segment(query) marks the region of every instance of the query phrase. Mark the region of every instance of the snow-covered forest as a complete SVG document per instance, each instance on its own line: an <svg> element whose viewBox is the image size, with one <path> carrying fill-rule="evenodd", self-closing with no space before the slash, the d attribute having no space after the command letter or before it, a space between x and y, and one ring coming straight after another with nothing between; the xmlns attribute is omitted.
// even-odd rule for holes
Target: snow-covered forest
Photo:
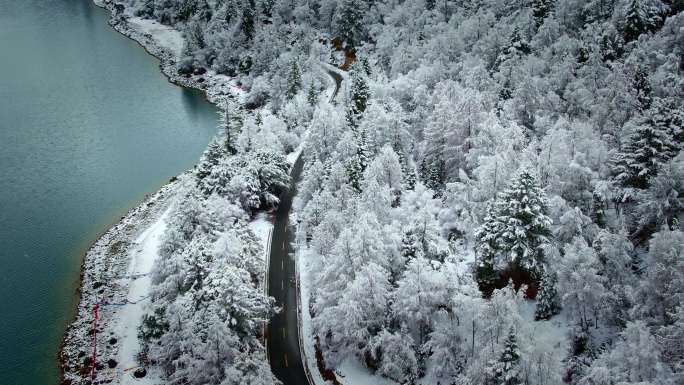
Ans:
<svg viewBox="0 0 684 385"><path fill-rule="evenodd" d="M295 202L298 219L296 258L311 265L310 314L326 365L333 367L351 359L398 383L453 384L675 384L684 382L684 232L679 224L684 206L684 126L684 2L677 0L414 0L125 0L135 15L152 18L183 31L187 41L179 69L188 76L209 70L232 76L248 92L243 105L226 97L222 115L223 136L211 143L195 172L195 179L167 232L154 273L154 305L139 333L153 357L159 357L171 383L215 384L274 383L256 329L276 310L259 289L265 268L257 256L262 252L245 222L258 211L273 207L290 181L284 155L305 141L305 171ZM326 97L332 65L346 72L340 91L332 101Z"/></svg>

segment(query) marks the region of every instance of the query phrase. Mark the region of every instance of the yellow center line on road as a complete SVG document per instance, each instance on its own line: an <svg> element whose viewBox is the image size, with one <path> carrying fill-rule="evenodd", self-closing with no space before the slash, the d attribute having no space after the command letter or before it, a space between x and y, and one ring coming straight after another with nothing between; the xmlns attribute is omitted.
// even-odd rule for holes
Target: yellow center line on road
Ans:
<svg viewBox="0 0 684 385"><path fill-rule="evenodd" d="M287 233L288 226L286 223L285 228L285 233Z"/></svg>
<svg viewBox="0 0 684 385"><path fill-rule="evenodd" d="M285 281L281 280L281 290L284 290L284 282Z"/></svg>
<svg viewBox="0 0 684 385"><path fill-rule="evenodd" d="M285 366L288 367L288 361L286 353L285 356Z"/></svg>
<svg viewBox="0 0 684 385"><path fill-rule="evenodd" d="M281 261L281 269L284 269L284 261Z"/></svg>
<svg viewBox="0 0 684 385"><path fill-rule="evenodd" d="M281 303L281 311L284 313L285 310L284 303Z"/></svg>
<svg viewBox="0 0 684 385"><path fill-rule="evenodd" d="M285 328L284 327L282 328L283 338L285 338Z"/></svg>

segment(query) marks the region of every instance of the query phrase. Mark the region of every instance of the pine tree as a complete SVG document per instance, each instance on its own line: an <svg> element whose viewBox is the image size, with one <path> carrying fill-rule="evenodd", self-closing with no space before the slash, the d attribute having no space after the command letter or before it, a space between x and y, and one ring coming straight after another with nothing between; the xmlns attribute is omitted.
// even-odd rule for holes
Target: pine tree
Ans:
<svg viewBox="0 0 684 385"><path fill-rule="evenodd" d="M601 196L598 192L594 191L592 194L592 204L590 217L595 224L601 228L606 228L606 215L605 215L603 198Z"/></svg>
<svg viewBox="0 0 684 385"><path fill-rule="evenodd" d="M345 44L353 50L361 41L363 29L362 22L366 8L364 1L350 0L342 0L338 6L337 17L333 31L335 36L341 43Z"/></svg>
<svg viewBox="0 0 684 385"><path fill-rule="evenodd" d="M288 74L287 85L286 89L285 94L287 100L292 100L302 88L302 84L301 73L296 60L293 60Z"/></svg>
<svg viewBox="0 0 684 385"><path fill-rule="evenodd" d="M346 162L345 167L345 173L349 183L357 192L361 192L361 182L363 178L363 173L360 166L358 157L353 157Z"/></svg>
<svg viewBox="0 0 684 385"><path fill-rule="evenodd" d="M537 295L535 309L535 320L545 320L559 313L561 309L560 304L560 299L557 294L557 291L555 286L556 282L555 274L545 274L542 279L539 291Z"/></svg>
<svg viewBox="0 0 684 385"><path fill-rule="evenodd" d="M536 28L539 28L543 23L545 18L549 16L551 9L553 5L553 0L532 0L532 8L533 12L532 14L535 21Z"/></svg>
<svg viewBox="0 0 684 385"><path fill-rule="evenodd" d="M632 0L627 10L626 17L623 26L624 41L629 42L635 40L642 34L656 31L660 26L662 22L662 17L660 9L651 2L647 0Z"/></svg>
<svg viewBox="0 0 684 385"><path fill-rule="evenodd" d="M254 35L255 30L254 15L254 6L255 8L254 0L248 0L242 10L242 17L240 23L240 29L244 35L247 41L251 41Z"/></svg>
<svg viewBox="0 0 684 385"><path fill-rule="evenodd" d="M363 128L359 134L359 137L357 141L357 154L358 162L360 169L361 173L365 172L369 162L368 155L367 141L367 137L366 130Z"/></svg>
<svg viewBox="0 0 684 385"><path fill-rule="evenodd" d="M360 65L364 72L366 76L371 76L372 72L372 68L368 59L368 57L364 56L362 56L356 59L359 61Z"/></svg>
<svg viewBox="0 0 684 385"><path fill-rule="evenodd" d="M498 254L500 249L499 243L500 223L497 221L494 201L490 201L487 208L487 213L481 226L476 229L475 234L475 239L476 243L475 250L477 257L475 274L479 289L485 297L490 297L499 280L498 274L495 268Z"/></svg>
<svg viewBox="0 0 684 385"><path fill-rule="evenodd" d="M350 77L351 75L352 81L350 96L351 100L347 110L346 118L349 125L354 129L358 126L358 121L361 117L367 106L370 95L370 89L366 78L360 64L356 62L352 65Z"/></svg>
<svg viewBox="0 0 684 385"><path fill-rule="evenodd" d="M648 110L651 106L652 99L651 96L652 89L648 75L648 70L646 66L640 65L637 69L634 79L632 83L632 88L633 88L642 111Z"/></svg>
<svg viewBox="0 0 684 385"><path fill-rule="evenodd" d="M431 11L435 9L436 4L436 0L425 0L425 6L426 10Z"/></svg>
<svg viewBox="0 0 684 385"><path fill-rule="evenodd" d="M417 180L417 176L415 172L411 170L405 178L406 182L406 189L409 190L414 190L416 185Z"/></svg>
<svg viewBox="0 0 684 385"><path fill-rule="evenodd" d="M225 147L228 155L235 155L237 152L237 137L242 126L242 118L239 105L229 98L224 98L221 102L219 107L222 109L219 112L220 120L220 124L219 128L225 132Z"/></svg>
<svg viewBox="0 0 684 385"><path fill-rule="evenodd" d="M307 100L310 106L313 107L318 103L318 93L313 82L311 82L309 87L308 90L307 96Z"/></svg>
<svg viewBox="0 0 684 385"><path fill-rule="evenodd" d="M225 149L218 138L214 138L209 144L207 148L200 159L200 161L195 170L195 175L197 178L199 180L203 179L211 173L211 169L218 164L220 160L225 154Z"/></svg>
<svg viewBox="0 0 684 385"><path fill-rule="evenodd" d="M519 371L520 356L515 329L512 326L509 331L508 336L504 344L504 348L498 361L495 362L490 369L490 380L488 383L492 385L515 385L522 384Z"/></svg>
<svg viewBox="0 0 684 385"><path fill-rule="evenodd" d="M176 17L175 15L176 20L181 21L185 21L191 18L196 12L198 7L197 0L183 0L178 3L177 8Z"/></svg>
<svg viewBox="0 0 684 385"><path fill-rule="evenodd" d="M650 185L650 179L657 176L659 167L670 159L676 153L678 145L673 140L668 128L657 124L653 117L645 117L634 127L632 133L628 136L625 144L621 150L612 160L612 172L616 181L622 186L640 189L647 189Z"/></svg>
<svg viewBox="0 0 684 385"><path fill-rule="evenodd" d="M446 177L445 163L443 159L438 159L433 163L427 171L426 180L426 186L431 189L435 191L438 195L443 189Z"/></svg>
<svg viewBox="0 0 684 385"><path fill-rule="evenodd" d="M501 65L508 60L526 55L531 53L531 47L527 41L522 36L518 27L515 27L509 38L508 44L502 48L500 55L495 60L493 71L498 71Z"/></svg>
<svg viewBox="0 0 684 385"><path fill-rule="evenodd" d="M514 178L509 188L504 191L497 199L496 206L497 221L501 222L501 232L497 234L506 258L510 258L513 263L530 271L539 271L544 263L544 258L541 246L548 241L551 235L550 225L551 221L547 215L549 203L545 193L541 187L536 175L529 170L523 168Z"/></svg>
<svg viewBox="0 0 684 385"><path fill-rule="evenodd" d="M401 253L405 257L407 261L411 259L424 256L423 248L418 238L412 229L405 232L402 238L402 242Z"/></svg>

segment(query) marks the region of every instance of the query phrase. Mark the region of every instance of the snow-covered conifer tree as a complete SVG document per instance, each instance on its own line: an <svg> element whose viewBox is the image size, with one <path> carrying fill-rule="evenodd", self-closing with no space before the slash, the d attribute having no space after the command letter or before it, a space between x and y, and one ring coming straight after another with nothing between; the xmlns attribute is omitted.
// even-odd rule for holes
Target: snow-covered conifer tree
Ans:
<svg viewBox="0 0 684 385"><path fill-rule="evenodd" d="M486 384L497 385L515 385L522 384L519 373L520 353L518 346L517 337L515 329L512 326L504 343L503 350L498 360L498 361L492 363L489 369L489 380Z"/></svg>
<svg viewBox="0 0 684 385"><path fill-rule="evenodd" d="M560 306L560 299L557 293L556 286L556 279L555 274L546 273L541 280L539 291L536 298L535 313L535 320L545 320L559 313L561 309Z"/></svg>
<svg viewBox="0 0 684 385"><path fill-rule="evenodd" d="M301 73L298 65L296 60L293 60L288 73L287 82L287 87L285 91L285 96L287 100L292 100L302 88L302 82Z"/></svg>

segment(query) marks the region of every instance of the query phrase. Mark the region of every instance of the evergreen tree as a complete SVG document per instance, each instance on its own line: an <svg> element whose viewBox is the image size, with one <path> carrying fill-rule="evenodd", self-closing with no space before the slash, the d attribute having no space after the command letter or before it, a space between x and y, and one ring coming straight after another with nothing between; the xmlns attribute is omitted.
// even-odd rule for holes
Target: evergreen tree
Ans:
<svg viewBox="0 0 684 385"><path fill-rule="evenodd" d="M648 0L632 0L628 6L623 26L623 35L626 42L637 40L641 34L653 32L659 28L662 23L661 9L662 5L659 0L652 1Z"/></svg>
<svg viewBox="0 0 684 385"><path fill-rule="evenodd" d="M637 69L632 85L634 91L642 111L648 110L650 108L652 100L651 96L652 88L648 76L649 76L647 67L641 64Z"/></svg>
<svg viewBox="0 0 684 385"><path fill-rule="evenodd" d="M347 121L351 128L356 128L359 120L366 108L370 97L370 89L368 83L361 65L355 62L352 66L350 75L352 79L352 82L350 96L350 103L347 110Z"/></svg>
<svg viewBox="0 0 684 385"><path fill-rule="evenodd" d="M357 192L361 192L361 182L363 178L363 172L360 165L358 157L353 157L346 162L345 167L345 172L348 182Z"/></svg>
<svg viewBox="0 0 684 385"><path fill-rule="evenodd" d="M415 172L411 170L405 178L406 182L406 189L409 190L414 190L416 185L417 180L417 176Z"/></svg>
<svg viewBox="0 0 684 385"><path fill-rule="evenodd" d="M507 45L503 47L499 55L496 59L493 70L494 72L498 71L502 64L508 60L512 60L531 53L531 46L522 36L518 27L516 26L509 38Z"/></svg>
<svg viewBox="0 0 684 385"><path fill-rule="evenodd" d="M236 21L239 15L238 8L238 7L236 3L236 0L226 0L224 10L225 8L223 20L225 20L226 24L230 25L235 19Z"/></svg>
<svg viewBox="0 0 684 385"><path fill-rule="evenodd" d="M431 11L435 9L436 5L436 0L425 0L425 6L426 10Z"/></svg>
<svg viewBox="0 0 684 385"><path fill-rule="evenodd" d="M485 297L490 297L498 282L498 274L495 268L500 247L499 244L500 222L497 221L494 201L493 200L488 203L487 213L481 226L476 229L475 234L475 242L476 240L475 250L477 258L475 274L479 289Z"/></svg>
<svg viewBox="0 0 684 385"><path fill-rule="evenodd" d="M369 163L368 154L367 141L367 137L366 130L363 128L359 134L359 137L357 141L357 156L360 169L362 173L366 171Z"/></svg>
<svg viewBox="0 0 684 385"><path fill-rule="evenodd" d="M555 274L545 274L542 279L536 300L535 313L535 320L546 320L559 313L561 309L560 304L560 299L557 294L556 286L556 279Z"/></svg>
<svg viewBox="0 0 684 385"><path fill-rule="evenodd" d="M371 76L372 72L372 68L368 59L368 57L364 56L362 56L356 59L359 61L360 65L364 72L366 76Z"/></svg>
<svg viewBox="0 0 684 385"><path fill-rule="evenodd" d="M237 152L237 137L242 125L242 117L240 111L240 106L232 100L226 97L221 102L219 106L222 109L219 111L220 121L220 129L224 131L225 135L225 148L228 155L235 155Z"/></svg>
<svg viewBox="0 0 684 385"><path fill-rule="evenodd" d="M366 8L364 1L350 0L341 0L338 6L337 17L333 31L335 38L353 50L361 42L363 30L362 22Z"/></svg>
<svg viewBox="0 0 684 385"><path fill-rule="evenodd" d="M520 364L520 352L518 348L518 344L515 330L512 326L504 343L504 348L498 361L494 362L492 366L489 368L490 374L490 380L487 384L496 385L515 385L522 384L520 377L519 362Z"/></svg>
<svg viewBox="0 0 684 385"><path fill-rule="evenodd" d="M513 179L509 188L496 198L494 215L488 218L495 223L486 223L482 225L495 230L494 237L499 248L497 255L498 262L509 262L516 266L534 273L540 271L544 262L544 256L541 246L548 241L551 235L550 225L552 220L547 216L548 208L548 200L535 175L529 169L522 169Z"/></svg>
<svg viewBox="0 0 684 385"><path fill-rule="evenodd" d="M242 17L240 23L240 30L244 35L247 41L251 41L254 35L255 30L255 26L254 17L255 19L254 10L255 5L253 0L248 0L244 6L242 10Z"/></svg>
<svg viewBox="0 0 684 385"><path fill-rule="evenodd" d="M218 138L213 138L204 152L195 170L195 175L199 181L200 180L203 179L210 174L213 167L219 164L220 159L225 155L225 149L221 142Z"/></svg>
<svg viewBox="0 0 684 385"><path fill-rule="evenodd" d="M308 87L307 100L308 102L311 107L315 107L318 102L318 93L313 82L311 82L309 88Z"/></svg>
<svg viewBox="0 0 684 385"><path fill-rule="evenodd" d="M302 84L301 73L296 60L293 60L288 75L287 82L287 86L285 94L287 100L292 100L302 88Z"/></svg>
<svg viewBox="0 0 684 385"><path fill-rule="evenodd" d="M612 160L612 171L615 179L621 186L642 189L649 188L651 178L657 176L659 167L670 159L674 155L678 145L674 143L667 127L662 127L651 117L646 117L636 124L621 150Z"/></svg>
<svg viewBox="0 0 684 385"><path fill-rule="evenodd" d="M402 240L401 252L404 257L407 261L411 259L424 256L423 248L420 241L413 230L409 230L404 233Z"/></svg>
<svg viewBox="0 0 684 385"><path fill-rule="evenodd" d="M189 19L194 15L198 8L197 0L181 0L176 7L177 11L175 16L176 20L181 21L185 21Z"/></svg>
<svg viewBox="0 0 684 385"><path fill-rule="evenodd" d="M427 176L426 186L433 190L438 194L443 188L446 179L445 174L445 163L442 159L438 159L429 169Z"/></svg>
<svg viewBox="0 0 684 385"><path fill-rule="evenodd" d="M543 23L545 18L549 16L551 9L553 5L553 0L532 0L532 14L535 21L536 28L539 28Z"/></svg>
<svg viewBox="0 0 684 385"><path fill-rule="evenodd" d="M590 217L595 224L601 228L606 228L606 215L605 215L603 198L601 196L598 192L594 191L592 194L592 201L591 212Z"/></svg>

